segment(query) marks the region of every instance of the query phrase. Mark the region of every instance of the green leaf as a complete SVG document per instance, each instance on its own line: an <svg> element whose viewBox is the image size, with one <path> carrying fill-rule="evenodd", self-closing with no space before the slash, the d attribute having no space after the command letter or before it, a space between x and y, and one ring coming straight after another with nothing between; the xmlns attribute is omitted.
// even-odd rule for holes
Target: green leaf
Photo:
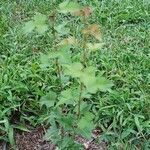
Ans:
<svg viewBox="0 0 150 150"><path fill-rule="evenodd" d="M47 56L51 59L59 58L61 54L60 51L52 51L48 53Z"/></svg>
<svg viewBox="0 0 150 150"><path fill-rule="evenodd" d="M104 43L87 43L86 45L89 50L94 51L95 51L102 48L103 44Z"/></svg>
<svg viewBox="0 0 150 150"><path fill-rule="evenodd" d="M57 108L59 105L65 104L69 104L73 105L76 100L78 97L78 93L79 93L78 89L68 88L70 89L67 89L61 92L61 94L58 99L59 99L59 101L56 105Z"/></svg>
<svg viewBox="0 0 150 150"><path fill-rule="evenodd" d="M57 108L59 105L66 104L72 104L73 101L72 100L71 90L70 89L66 89L68 90L65 90L61 92L61 96L59 97L59 101L56 105Z"/></svg>
<svg viewBox="0 0 150 150"><path fill-rule="evenodd" d="M84 148L82 147L81 146L79 143L75 142L75 141L71 136L69 137L70 136L65 136L61 141L58 146L60 149L58 150L80 150Z"/></svg>
<svg viewBox="0 0 150 150"><path fill-rule="evenodd" d="M89 93L88 93L86 89L84 89L82 94L82 98L90 99L92 95Z"/></svg>
<svg viewBox="0 0 150 150"><path fill-rule="evenodd" d="M68 149L71 145L71 147L75 144L73 139L70 138L72 137L64 137L61 144L60 145L60 149L63 149L61 150L66 149Z"/></svg>
<svg viewBox="0 0 150 150"><path fill-rule="evenodd" d="M10 126L9 127L8 135L9 141L12 147L16 147L15 146L14 133L13 128L14 127Z"/></svg>
<svg viewBox="0 0 150 150"><path fill-rule="evenodd" d="M29 33L33 31L35 29L39 34L43 34L44 33L48 30L48 26L46 24L46 18L47 20L46 16L40 13L36 13L33 18L33 20L26 23L25 24L24 28L23 29L25 33Z"/></svg>
<svg viewBox="0 0 150 150"><path fill-rule="evenodd" d="M10 125L8 120L9 119L5 117L4 122L4 124L6 132L10 131L9 130Z"/></svg>
<svg viewBox="0 0 150 150"><path fill-rule="evenodd" d="M70 30L69 28L65 27L67 24L68 23L64 22L55 27L55 29L59 34L64 35L68 34Z"/></svg>
<svg viewBox="0 0 150 150"><path fill-rule="evenodd" d="M62 46L57 50L60 52L59 58L60 64L63 64L61 65L66 64L70 64L71 62L71 54L69 50L70 50L70 46L66 45Z"/></svg>
<svg viewBox="0 0 150 150"><path fill-rule="evenodd" d="M54 144L58 144L58 143L61 139L61 138L59 130L55 124L54 124L49 128L51 129L48 129L44 137L45 140L49 140L53 142Z"/></svg>
<svg viewBox="0 0 150 150"><path fill-rule="evenodd" d="M96 68L92 66L88 66L90 67L86 67L83 71L85 76L86 75L91 76L95 76Z"/></svg>
<svg viewBox="0 0 150 150"><path fill-rule="evenodd" d="M48 108L54 106L55 101L56 103L57 94L55 92L51 91L49 91L49 93L44 96L40 99L40 102L39 102L42 107L44 105Z"/></svg>
<svg viewBox="0 0 150 150"><path fill-rule="evenodd" d="M98 76L97 79L97 84L98 90L105 92L109 90L110 90L110 89L113 85L113 83L105 78L100 76Z"/></svg>
<svg viewBox="0 0 150 150"><path fill-rule="evenodd" d="M52 51L48 53L48 57L52 59L57 58L58 58L59 62L61 65L70 63L71 61L71 55L69 51L70 47L71 46L62 46L60 47L59 47L57 51Z"/></svg>
<svg viewBox="0 0 150 150"><path fill-rule="evenodd" d="M92 124L92 129L93 127L93 123L91 124L92 121L94 117L95 116L91 113L89 112L85 114L84 117L81 118L78 123L78 127L81 129L87 128L88 126L88 128L91 127Z"/></svg>
<svg viewBox="0 0 150 150"><path fill-rule="evenodd" d="M15 129L19 129L21 131L30 132L30 130L28 129L26 129L28 128L22 125L15 125L14 127Z"/></svg>
<svg viewBox="0 0 150 150"><path fill-rule="evenodd" d="M130 135L130 133L134 132L131 130L133 129L126 129L128 130L124 130L121 135L122 140L126 138L126 137Z"/></svg>
<svg viewBox="0 0 150 150"><path fill-rule="evenodd" d="M64 38L63 40L59 42L58 46L72 46L73 45L74 46L78 44L78 40L75 38L71 36L67 38Z"/></svg>
<svg viewBox="0 0 150 150"><path fill-rule="evenodd" d="M136 114L134 117L135 123L137 127L137 128L139 131L140 132L143 130L141 125L140 124L138 117L139 118Z"/></svg>
<svg viewBox="0 0 150 150"><path fill-rule="evenodd" d="M80 135L81 135L86 138L89 139L93 138L92 137L92 132L93 128L84 128L82 129L78 128L76 132L77 133ZM94 124L92 125L93 126L94 126ZM87 123L88 123L88 122L87 121ZM90 125L90 126L91 126L91 125Z"/></svg>
<svg viewBox="0 0 150 150"><path fill-rule="evenodd" d="M91 106L86 102L82 101L81 105L80 106L80 111L83 116L89 109L90 111ZM74 112L77 113L78 111L78 106L76 105L75 109L74 107Z"/></svg>
<svg viewBox="0 0 150 150"><path fill-rule="evenodd" d="M28 34L29 33L30 33L34 30L35 26L33 21L30 21L26 22L23 28L24 33Z"/></svg>
<svg viewBox="0 0 150 150"><path fill-rule="evenodd" d="M65 71L64 70L65 75L69 75L74 78L79 77L82 75L82 71L81 70L83 69L83 65L81 63L77 62L67 65Z"/></svg>
<svg viewBox="0 0 150 150"><path fill-rule="evenodd" d="M49 57L49 56L45 54L41 54L40 57L40 62L41 62L40 66L43 68L49 67L50 66Z"/></svg>
<svg viewBox="0 0 150 150"><path fill-rule="evenodd" d="M103 77L99 76L96 77L94 74L95 74L94 69L93 67L93 73L92 71L92 67L90 72L90 70L85 71L80 78L83 83L86 87L87 91L91 93L96 93L99 89L99 91L103 91L104 92L108 90L112 87L112 83L108 80Z"/></svg>
<svg viewBox="0 0 150 150"><path fill-rule="evenodd" d="M6 123L6 120L0 120L0 124Z"/></svg>
<svg viewBox="0 0 150 150"><path fill-rule="evenodd" d="M40 13L36 13L33 18L35 26L41 25L45 24L47 18L46 15L44 15Z"/></svg>
<svg viewBox="0 0 150 150"><path fill-rule="evenodd" d="M73 128L73 126L75 122L74 115L71 114L67 114L67 116L63 115L65 116L61 116L61 120L60 118L59 122L61 125L61 127L62 125L65 130L72 130Z"/></svg>
<svg viewBox="0 0 150 150"><path fill-rule="evenodd" d="M65 1L59 4L59 8L63 8L67 6L70 0L65 0Z"/></svg>
<svg viewBox="0 0 150 150"><path fill-rule="evenodd" d="M93 76L89 76L88 74L83 76L82 75L81 81L86 87L87 91L90 93L96 93L98 89L97 84L97 78Z"/></svg>
<svg viewBox="0 0 150 150"><path fill-rule="evenodd" d="M59 12L62 13L73 13L80 10L81 9L83 8L78 4L78 3L74 1L70 1L70 3L68 0L66 1L65 1L60 4L59 5Z"/></svg>
<svg viewBox="0 0 150 150"><path fill-rule="evenodd" d="M39 34L43 34L44 33L48 30L48 26L46 24L42 24L40 25L36 25L36 30Z"/></svg>
<svg viewBox="0 0 150 150"><path fill-rule="evenodd" d="M92 131L94 128L95 127L93 121L94 115L92 113L88 112L86 113L85 113L84 117L81 118L78 123L78 127L80 130L83 136L88 137L86 138L91 138Z"/></svg>
<svg viewBox="0 0 150 150"><path fill-rule="evenodd" d="M148 121L144 121L142 125L142 126L146 128L150 128L150 120L146 120Z"/></svg>
<svg viewBox="0 0 150 150"><path fill-rule="evenodd" d="M35 13L37 14L33 17L35 28L35 29L39 34L43 34L44 32L48 30L48 26L46 24L46 18L47 20L46 16L40 13Z"/></svg>
<svg viewBox="0 0 150 150"><path fill-rule="evenodd" d="M112 85L112 83L103 77L99 76L95 77L96 68L92 66L85 68L83 68L82 64L78 62L76 62L69 65L66 65L66 67L65 72L64 70L65 75L69 75L74 78L80 78L80 81L85 85L88 92L91 93L95 93L99 90L102 91L106 91L110 89Z"/></svg>

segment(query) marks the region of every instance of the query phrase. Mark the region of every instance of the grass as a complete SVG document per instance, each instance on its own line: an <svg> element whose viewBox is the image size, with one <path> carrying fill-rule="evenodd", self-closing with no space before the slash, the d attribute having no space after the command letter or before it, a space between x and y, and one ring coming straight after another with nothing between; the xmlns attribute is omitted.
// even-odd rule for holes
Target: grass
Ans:
<svg viewBox="0 0 150 150"><path fill-rule="evenodd" d="M150 8L150 4L148 0L102 0L84 1L81 3L87 3L95 7L94 14L92 15L91 22L97 21L100 23L103 36L103 40L105 44L102 50L96 53L92 59L96 62L100 71L103 71L105 75L115 83L111 92L103 94L99 92L94 98L94 103L99 104L93 107L93 111L98 110L96 118L97 117L98 123L103 131L102 134L101 139L109 142L109 149L140 149L147 150L149 143L148 138L150 131L150 101L149 103L150 95L149 87L150 79L150 61L149 57L150 47ZM7 120L11 126L25 130L25 125L30 123L33 127L44 123L48 116L48 111L41 109L38 103L41 96L44 96L49 90L55 81L54 79L51 79L51 70L43 70L40 68L39 53L49 51L49 41L51 40L48 36L40 37L32 37L34 36L25 37L22 33L21 29L24 22L32 17L35 12L40 12L44 14L50 14L52 6L49 0L45 1L39 0L33 0L9 1L2 0L0 7L0 89L0 139L8 140L6 126L1 122ZM16 120L18 125L14 125L13 120L16 113L18 114Z"/></svg>

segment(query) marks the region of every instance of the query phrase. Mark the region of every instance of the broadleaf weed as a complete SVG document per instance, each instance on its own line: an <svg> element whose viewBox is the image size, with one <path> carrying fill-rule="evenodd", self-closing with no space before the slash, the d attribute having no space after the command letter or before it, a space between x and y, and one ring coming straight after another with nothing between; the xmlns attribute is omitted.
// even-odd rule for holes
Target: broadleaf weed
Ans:
<svg viewBox="0 0 150 150"><path fill-rule="evenodd" d="M149 149L149 105L149 21L149 2L137 0L116 1L104 0L106 1L92 0L74 1L68 0L62 3L60 0L48 0L44 2L40 0L33 0L11 1L7 2L2 0L0 7L0 47L1 51L0 60L0 140L8 142L14 147L15 133L19 130L28 131L27 126L37 127L42 124L49 128L45 137L47 140L51 140L55 145L61 149L80 149L78 144L74 140L78 134L91 139L91 131L97 126L100 132L96 141L108 143L108 149ZM109 80L113 81L113 87Z"/></svg>
<svg viewBox="0 0 150 150"><path fill-rule="evenodd" d="M85 104L87 100L84 102L88 94L91 99L92 94L98 91L106 91L110 89L112 85L110 81L99 75L96 75L97 70L95 66L89 66L88 62L89 56L92 53L89 51L98 49L101 44L101 33L100 28L98 24L92 24L88 23L88 16L89 18L93 10L89 7L85 6L85 7L76 2L66 1L58 5L58 10L56 7L53 11L53 16L51 16L52 25L51 32L53 36L54 42L53 41L52 51L45 55L42 54L41 57L44 66L48 66L49 60L54 61L53 66L57 69L55 70L58 81L58 84L57 84L59 91L56 91L58 98L58 102L51 101L52 92L49 93L51 97L45 96L41 99L40 103L49 107L51 107L51 112L55 112L60 115L56 116L51 115L52 119L55 122L50 121L51 127L49 128L54 128L51 126L58 124L58 133L51 131L55 134L60 135L61 142L63 146L63 141L67 138L73 138L76 134L80 134L88 138L92 138L92 131L95 127L94 122L94 115L90 110L90 109L82 111L82 103ZM63 37L64 33L66 33L65 24L57 25L57 22L59 22L59 18L57 17L60 13L66 15L70 14L78 18L79 20L78 24L74 25L76 29L82 27L80 33L74 33L77 34L82 34L79 40L71 31L72 26L67 27L67 29L71 28L66 35L66 37ZM40 17L33 16L35 23L35 28L40 23L40 24L41 28L46 27L45 23L41 23L41 22L45 22L46 19L44 15L40 14ZM74 61L74 52L69 51L72 50L79 53L80 58ZM65 86L62 79L64 77L68 77L69 86ZM59 143L55 141L55 144L59 147L61 147ZM30 22L25 25L25 30L26 28ZM98 41L98 43L91 42L93 41ZM56 40L59 40L58 44L57 45ZM80 47L80 51L78 51L78 47ZM54 137L51 136L52 141ZM86 103L85 108L87 104Z"/></svg>

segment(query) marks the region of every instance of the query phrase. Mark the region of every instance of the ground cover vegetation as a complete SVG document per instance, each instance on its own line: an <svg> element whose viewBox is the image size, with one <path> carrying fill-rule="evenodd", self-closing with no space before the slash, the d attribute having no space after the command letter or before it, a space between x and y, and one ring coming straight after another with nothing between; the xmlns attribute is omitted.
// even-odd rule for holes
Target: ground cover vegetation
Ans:
<svg viewBox="0 0 150 150"><path fill-rule="evenodd" d="M0 140L4 140L14 146L15 142L14 138L16 129L23 131L28 131L32 128L42 125L49 127L44 138L53 142L60 149L82 149L82 145L77 144L74 139L75 135L79 134L89 139L93 136L92 131L96 128L100 129L100 133L96 139L97 142L104 141L108 144L108 149L149 149L149 142L150 124L149 79L150 63L149 59L150 37L150 3L146 0L93 0L71 1L49 0L45 1L39 0L34 0L6 1L2 0L0 3L0 59Z"/></svg>

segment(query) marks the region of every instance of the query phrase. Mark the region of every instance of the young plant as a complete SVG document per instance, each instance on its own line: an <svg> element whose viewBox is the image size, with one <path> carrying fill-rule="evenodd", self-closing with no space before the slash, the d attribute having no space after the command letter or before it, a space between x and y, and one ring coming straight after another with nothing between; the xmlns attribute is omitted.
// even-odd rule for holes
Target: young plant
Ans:
<svg viewBox="0 0 150 150"><path fill-rule="evenodd" d="M81 6L78 2L68 0L58 5L58 8L54 8L52 15L50 16L51 28L51 34L54 40L52 46L50 47L51 51L46 54L42 54L41 57L42 66L49 66L50 59L52 63L51 67L56 68L53 75L55 77L57 77L56 84L52 90L46 95L41 98L40 102L41 106L45 105L47 109L51 111L49 117L50 129L46 132L45 138L52 141L61 149L76 149L81 146L75 142L75 136L79 134L80 135L87 138L92 138L92 131L95 127L94 123L95 116L91 109L91 102L94 94L95 94L99 91L107 91L112 87L112 83L103 77L99 74L95 62L91 58L94 51L99 50L102 44L101 41L101 35L100 28L98 24L90 24L88 19L92 13L92 8L87 6ZM44 34L48 30L48 26L46 23L46 16L42 14L36 13L32 21L27 22L24 27L24 30L27 34L34 30L40 34ZM69 16L72 21L77 19L78 23L71 26L70 22L64 22L59 25L61 17ZM75 29L81 29L78 31ZM73 34L72 30L75 30Z"/></svg>

